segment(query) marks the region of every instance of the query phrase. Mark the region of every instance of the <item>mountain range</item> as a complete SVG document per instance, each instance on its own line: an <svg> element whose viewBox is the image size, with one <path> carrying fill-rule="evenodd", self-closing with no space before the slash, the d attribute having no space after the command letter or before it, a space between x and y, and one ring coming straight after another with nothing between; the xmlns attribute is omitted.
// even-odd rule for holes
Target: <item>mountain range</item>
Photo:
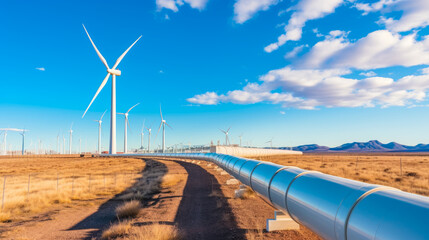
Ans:
<svg viewBox="0 0 429 240"><path fill-rule="evenodd" d="M357 142L347 143L337 147L330 148L326 146L322 146L315 144L304 145L293 147L293 150L305 152L429 152L429 144L419 144L415 146L409 146L400 144L395 142L391 142L386 144L384 144L377 140L372 140L367 142Z"/></svg>

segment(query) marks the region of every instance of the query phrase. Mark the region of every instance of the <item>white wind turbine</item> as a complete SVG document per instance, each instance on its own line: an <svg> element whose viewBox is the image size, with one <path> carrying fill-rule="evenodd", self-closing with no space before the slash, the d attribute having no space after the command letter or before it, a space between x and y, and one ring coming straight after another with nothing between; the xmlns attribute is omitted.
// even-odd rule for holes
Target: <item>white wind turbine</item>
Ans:
<svg viewBox="0 0 429 240"><path fill-rule="evenodd" d="M135 107L141 103L138 103L136 104L129 109L126 113L117 113L125 116L125 126L124 130L125 128L124 135L124 153L127 153L127 127L129 124L128 118L129 114L130 111Z"/></svg>
<svg viewBox="0 0 429 240"><path fill-rule="evenodd" d="M141 150L143 150L144 135L144 129L145 121L144 119L142 128L141 133Z"/></svg>
<svg viewBox="0 0 429 240"><path fill-rule="evenodd" d="M219 130L223 132L225 135L225 145L228 146L229 144L229 140L228 135L231 127L229 127L227 131L220 129Z"/></svg>
<svg viewBox="0 0 429 240"><path fill-rule="evenodd" d="M157 134L158 136L159 131L161 128L162 125L162 153L166 152L165 151L165 125L166 125L172 129L172 127L168 124L167 124L165 119L163 119L162 111L161 109L161 105L160 107L160 111L161 121Z"/></svg>
<svg viewBox="0 0 429 240"><path fill-rule="evenodd" d="M101 154L101 132L102 118L103 118L107 110L105 110L105 112L104 112L99 120L95 120L93 121L98 122L98 126L99 124L98 129L98 153Z"/></svg>
<svg viewBox="0 0 429 240"><path fill-rule="evenodd" d="M4 143L3 155L7 155L7 132L10 131L17 132L21 132L26 131L26 130L14 128L0 128L0 131L3 131L4 136L3 145Z"/></svg>
<svg viewBox="0 0 429 240"><path fill-rule="evenodd" d="M242 138L243 134L242 133L239 137L240 145L239 145L241 148L242 144Z"/></svg>
<svg viewBox="0 0 429 240"><path fill-rule="evenodd" d="M265 143L270 143L270 148L273 148L272 142L273 144L273 138L270 139L270 140Z"/></svg>
<svg viewBox="0 0 429 240"><path fill-rule="evenodd" d="M72 123L69 131L70 135L69 136L69 154L72 154L72 136L73 132L72 127L73 127L73 123Z"/></svg>
<svg viewBox="0 0 429 240"><path fill-rule="evenodd" d="M109 69L107 62L98 50L91 38L84 25L83 26L93 46L99 57L107 69L107 73L108 72L86 110L85 111L82 117L83 118L94 100L106 84L108 80L110 75L112 75L111 103L111 118L110 125L111 123L110 130L110 145L109 154L116 154L116 76L121 76L121 70L116 69L119 64L123 58L127 53L137 42L141 37L141 36L117 59L113 67Z"/></svg>
<svg viewBox="0 0 429 240"><path fill-rule="evenodd" d="M151 140L150 142L151 136L151 130L152 130L150 126L148 129L147 127L148 133L148 147L147 151L150 152L150 144Z"/></svg>
<svg viewBox="0 0 429 240"><path fill-rule="evenodd" d="M22 155L26 154L25 153L25 134L28 130L23 129L20 133L22 136Z"/></svg>

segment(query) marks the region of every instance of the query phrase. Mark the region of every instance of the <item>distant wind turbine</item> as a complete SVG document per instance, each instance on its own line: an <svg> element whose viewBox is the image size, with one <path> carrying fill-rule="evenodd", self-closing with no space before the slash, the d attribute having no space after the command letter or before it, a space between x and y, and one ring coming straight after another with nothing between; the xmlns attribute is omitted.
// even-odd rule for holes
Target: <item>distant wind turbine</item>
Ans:
<svg viewBox="0 0 429 240"><path fill-rule="evenodd" d="M147 127L148 133L148 150L146 151L150 152L150 144L151 140L150 142L151 136L151 130L152 130L150 126L148 129Z"/></svg>
<svg viewBox="0 0 429 240"><path fill-rule="evenodd" d="M99 124L98 129L98 153L101 154L101 131L102 119L104 116L107 110L105 110L105 111L102 115L99 120L95 120L93 121L98 122L98 126Z"/></svg>
<svg viewBox="0 0 429 240"><path fill-rule="evenodd" d="M165 150L165 125L166 125L172 129L172 127L168 124L167 124L165 119L164 119L162 114L161 105L160 106L160 111L161 121L157 134L157 136L160 130L162 125L162 150L163 154Z"/></svg>
<svg viewBox="0 0 429 240"><path fill-rule="evenodd" d="M18 132L22 132L26 130L14 128L0 128L0 131L3 131L4 137L4 142L3 140L4 148L3 155L7 155L7 132L9 131Z"/></svg>
<svg viewBox="0 0 429 240"><path fill-rule="evenodd" d="M229 140L228 135L231 127L229 127L227 131L220 129L219 130L225 134L225 145L228 146L229 144Z"/></svg>
<svg viewBox="0 0 429 240"><path fill-rule="evenodd" d="M95 45L86 29L84 25L83 26L96 52L103 63L107 69L107 74L94 96L89 105L85 111L82 117L83 118L93 102L96 98L99 93L103 88L106 84L108 80L110 75L112 75L111 101L111 118L110 125L111 123L110 132L110 145L109 154L116 154L116 76L121 76L121 70L116 69L119 64L127 53L137 42L141 37L141 36L117 59L113 67L109 68L106 60L101 54Z"/></svg>
<svg viewBox="0 0 429 240"><path fill-rule="evenodd" d="M144 119L142 128L141 133L141 149L143 150L144 135L144 129L145 121Z"/></svg>
<svg viewBox="0 0 429 240"><path fill-rule="evenodd" d="M136 104L129 109L126 113L117 113L125 116L125 120L124 137L124 153L127 153L127 126L129 126L128 116L130 111L135 107L141 103L138 103Z"/></svg>
<svg viewBox="0 0 429 240"><path fill-rule="evenodd" d="M25 153L25 134L28 130L23 129L20 133L22 136L22 155L26 154Z"/></svg>
<svg viewBox="0 0 429 240"><path fill-rule="evenodd" d="M270 147L273 148L272 142L273 144L273 138L270 139L270 140L265 143L270 143Z"/></svg>
<svg viewBox="0 0 429 240"><path fill-rule="evenodd" d="M242 133L239 137L240 145L239 145L241 148L242 144L242 138L243 134Z"/></svg>
<svg viewBox="0 0 429 240"><path fill-rule="evenodd" d="M72 154L72 136L73 132L72 127L73 127L73 123L72 123L69 131L70 135L69 136L69 154Z"/></svg>

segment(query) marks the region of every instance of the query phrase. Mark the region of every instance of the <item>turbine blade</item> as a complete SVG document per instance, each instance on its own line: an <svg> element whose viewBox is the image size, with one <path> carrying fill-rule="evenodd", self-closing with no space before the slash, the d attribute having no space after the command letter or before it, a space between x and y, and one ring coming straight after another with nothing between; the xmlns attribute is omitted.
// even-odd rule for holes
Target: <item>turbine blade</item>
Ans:
<svg viewBox="0 0 429 240"><path fill-rule="evenodd" d="M116 114L125 115L124 113L123 113L118 113Z"/></svg>
<svg viewBox="0 0 429 240"><path fill-rule="evenodd" d="M127 112L128 114L131 110L132 109L141 103L137 103L137 104L131 107Z"/></svg>
<svg viewBox="0 0 429 240"><path fill-rule="evenodd" d="M115 64L112 69L116 69L116 68L122 60L123 58L127 53L139 40L142 36L140 36L125 52L118 58Z"/></svg>
<svg viewBox="0 0 429 240"><path fill-rule="evenodd" d="M169 124L165 122L166 125L171 129L173 129Z"/></svg>
<svg viewBox="0 0 429 240"><path fill-rule="evenodd" d="M101 121L107 111L107 108L102 115L99 121Z"/></svg>
<svg viewBox="0 0 429 240"><path fill-rule="evenodd" d="M229 131L231 127L230 126L226 132L230 132Z"/></svg>
<svg viewBox="0 0 429 240"><path fill-rule="evenodd" d="M219 128L220 131L226 134L226 132L224 130L220 129Z"/></svg>
<svg viewBox="0 0 429 240"><path fill-rule="evenodd" d="M101 84L93 98L87 108L82 116L82 118L83 118L88 110L99 93L103 88L106 84L110 75L110 73L108 73Z"/></svg>
<svg viewBox="0 0 429 240"><path fill-rule="evenodd" d="M156 142L156 140L162 125L162 121L158 129L157 133L155 137L154 142Z"/></svg>
<svg viewBox="0 0 429 240"><path fill-rule="evenodd" d="M163 119L162 111L161 108L161 104L160 107L160 114L162 121Z"/></svg>
<svg viewBox="0 0 429 240"><path fill-rule="evenodd" d="M106 60L105 59L99 51L94 43L91 38L88 32L83 24L82 24L85 31L89 38L89 39L91 42L93 46L99 57L103 63L105 65L108 70L109 68L109 67Z"/></svg>

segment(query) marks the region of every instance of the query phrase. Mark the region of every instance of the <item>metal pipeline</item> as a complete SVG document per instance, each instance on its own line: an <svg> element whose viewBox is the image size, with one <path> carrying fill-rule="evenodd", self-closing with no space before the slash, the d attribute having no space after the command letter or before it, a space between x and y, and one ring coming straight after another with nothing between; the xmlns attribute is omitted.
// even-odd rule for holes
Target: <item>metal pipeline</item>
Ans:
<svg viewBox="0 0 429 240"><path fill-rule="evenodd" d="M250 187L262 197L275 207L291 216L294 220L310 229L324 239L343 240L384 239L388 240L419 239L429 239L429 198L422 196L405 192L389 187L365 183L329 175L314 171L309 171L291 166L284 166L273 163L214 153L173 153L169 154L136 154L102 155L107 156L157 157L201 160L213 162L244 184Z"/></svg>

